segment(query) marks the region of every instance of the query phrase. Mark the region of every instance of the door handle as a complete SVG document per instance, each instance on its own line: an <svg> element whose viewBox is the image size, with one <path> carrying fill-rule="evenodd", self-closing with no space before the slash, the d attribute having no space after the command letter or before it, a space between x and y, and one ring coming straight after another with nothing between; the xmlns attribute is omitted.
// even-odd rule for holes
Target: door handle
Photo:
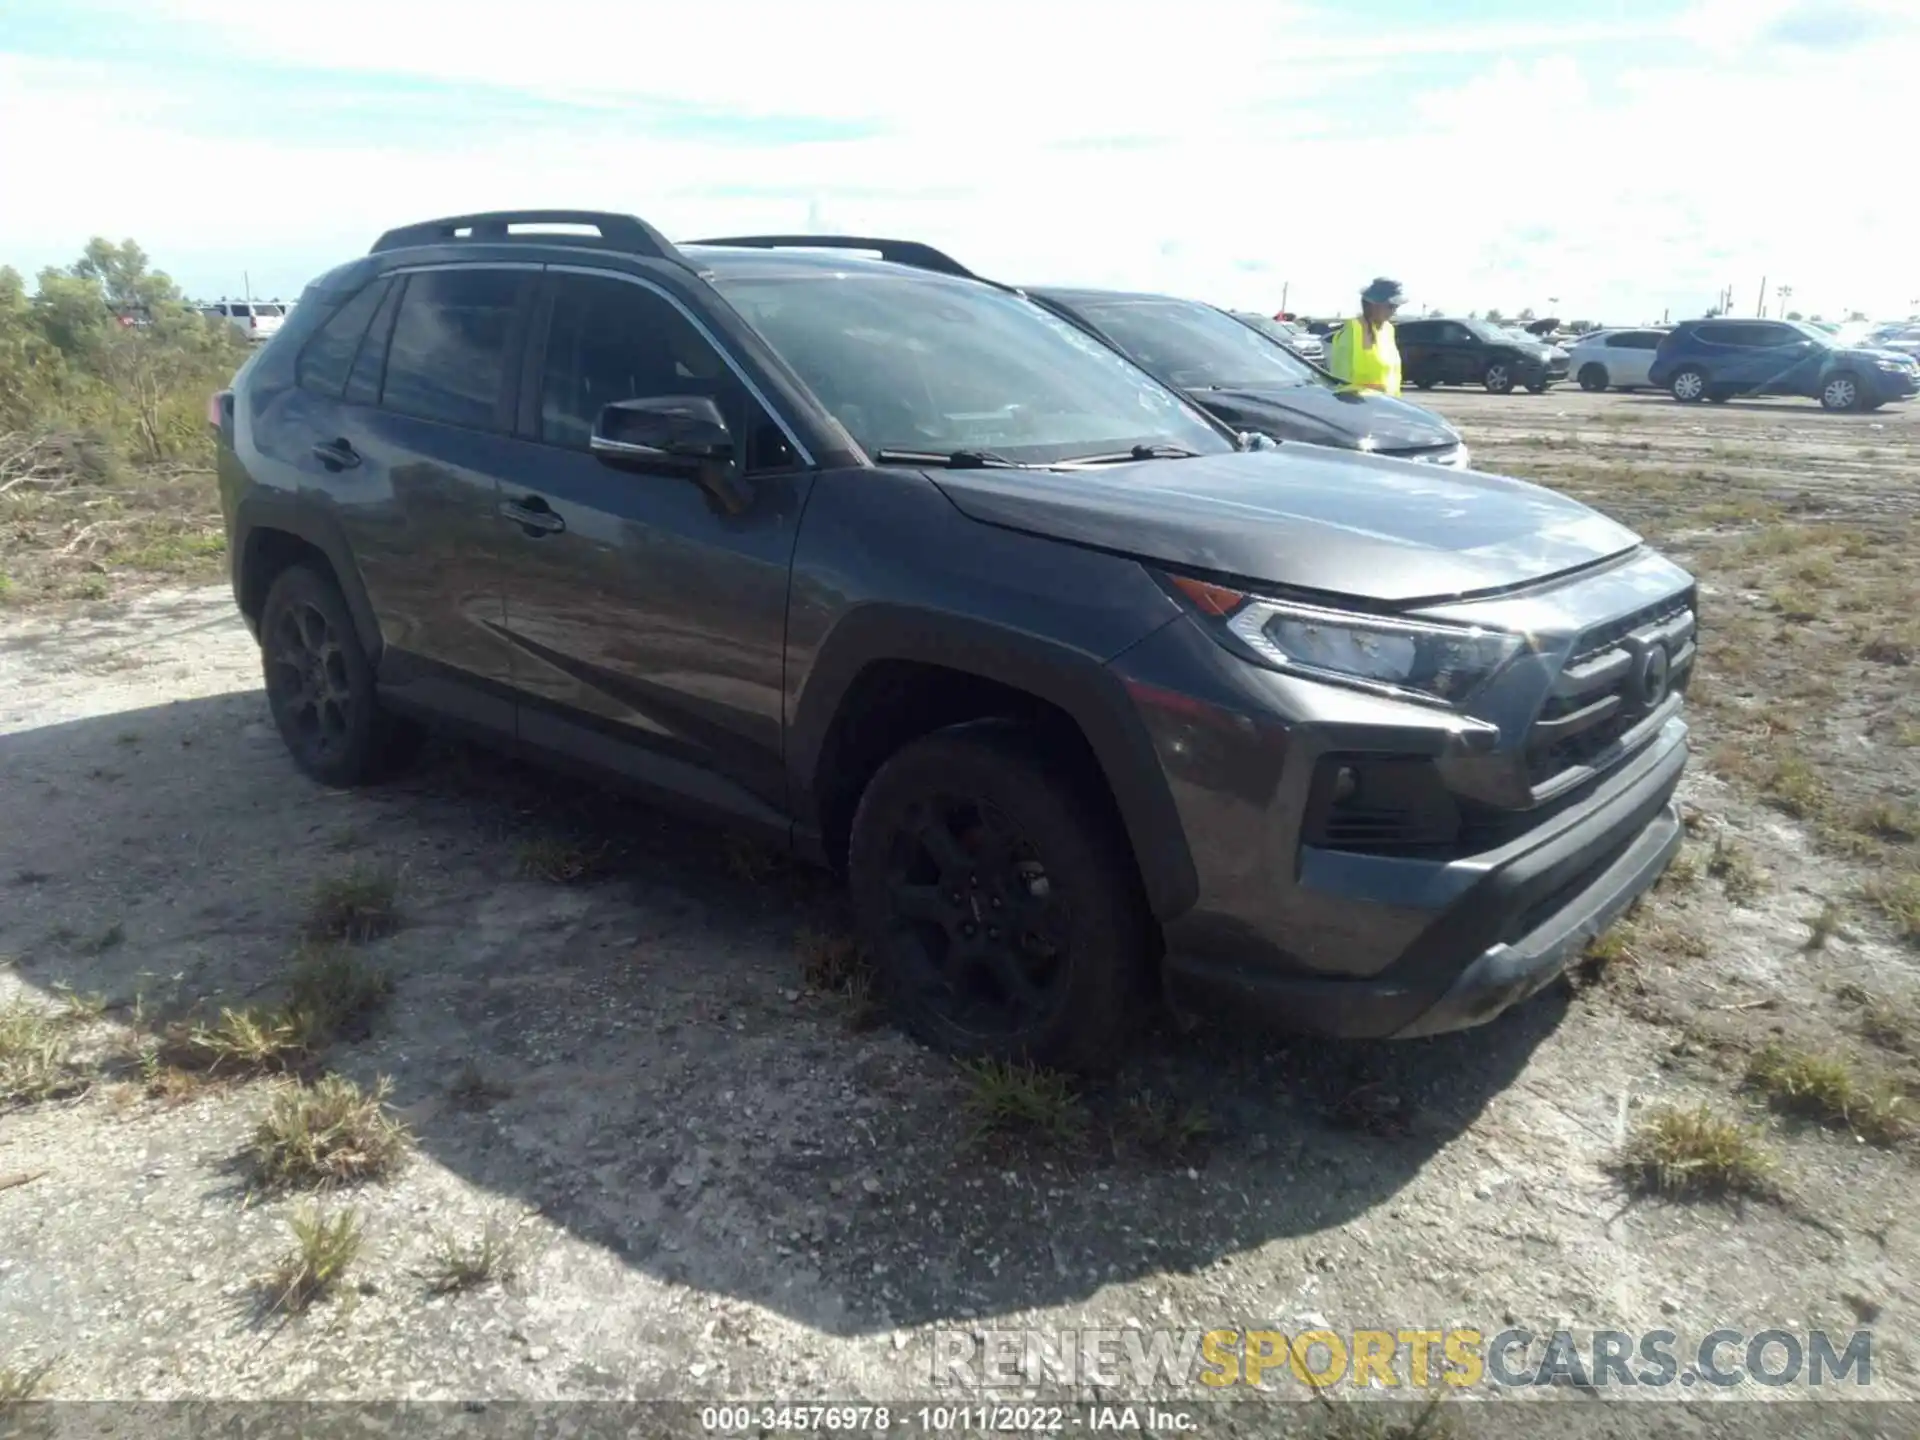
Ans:
<svg viewBox="0 0 1920 1440"><path fill-rule="evenodd" d="M504 501L499 505L500 513L521 526L524 532L533 537L564 531L566 527L565 519L553 510L545 500L538 496L528 496L519 501Z"/></svg>
<svg viewBox="0 0 1920 1440"><path fill-rule="evenodd" d="M311 447L311 452L328 470L336 472L359 466L362 462L361 458L351 445L343 437L328 441L318 442Z"/></svg>

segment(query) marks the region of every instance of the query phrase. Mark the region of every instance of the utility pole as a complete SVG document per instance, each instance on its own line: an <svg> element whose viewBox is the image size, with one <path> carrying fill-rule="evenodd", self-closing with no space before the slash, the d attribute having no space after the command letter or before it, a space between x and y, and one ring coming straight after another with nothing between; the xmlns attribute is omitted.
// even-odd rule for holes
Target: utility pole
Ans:
<svg viewBox="0 0 1920 1440"><path fill-rule="evenodd" d="M1284 313L1288 313L1288 298L1290 282L1283 281L1282 296L1280 309Z"/></svg>
<svg viewBox="0 0 1920 1440"><path fill-rule="evenodd" d="M243 295L248 305L249 313L251 310L251 301L250 278L247 272L243 270Z"/></svg>
<svg viewBox="0 0 1920 1440"><path fill-rule="evenodd" d="M1775 288L1775 293L1779 300L1781 317L1785 318L1788 312L1788 303L1794 288L1790 285L1783 284Z"/></svg>
<svg viewBox="0 0 1920 1440"><path fill-rule="evenodd" d="M1760 318L1766 318L1766 305L1767 283L1766 277L1763 276L1760 284L1758 305L1756 314Z"/></svg>

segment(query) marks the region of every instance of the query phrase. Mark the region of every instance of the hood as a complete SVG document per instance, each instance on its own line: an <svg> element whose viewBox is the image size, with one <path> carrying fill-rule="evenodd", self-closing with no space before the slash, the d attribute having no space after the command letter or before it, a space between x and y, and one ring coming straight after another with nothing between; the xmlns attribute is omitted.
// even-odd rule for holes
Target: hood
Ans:
<svg viewBox="0 0 1920 1440"><path fill-rule="evenodd" d="M1886 359L1903 360L1912 360L1914 356L1911 350L1896 349L1885 345L1876 346L1858 345L1859 346L1836 347L1835 355L1854 356L1875 360Z"/></svg>
<svg viewBox="0 0 1920 1440"><path fill-rule="evenodd" d="M1278 438L1356 449L1367 439L1375 450L1388 452L1449 446L1460 442L1460 435L1447 421L1411 403L1382 395L1339 392L1321 383L1291 387L1199 390L1190 392L1195 400L1230 425L1249 430L1259 430Z"/></svg>
<svg viewBox="0 0 1920 1440"><path fill-rule="evenodd" d="M1582 504L1519 480L1331 449L1291 448L1103 466L1076 471L940 470L930 476L962 512L978 521L1191 569L1385 604L1400 604L1500 590L1580 568L1637 547L1637 535Z"/></svg>

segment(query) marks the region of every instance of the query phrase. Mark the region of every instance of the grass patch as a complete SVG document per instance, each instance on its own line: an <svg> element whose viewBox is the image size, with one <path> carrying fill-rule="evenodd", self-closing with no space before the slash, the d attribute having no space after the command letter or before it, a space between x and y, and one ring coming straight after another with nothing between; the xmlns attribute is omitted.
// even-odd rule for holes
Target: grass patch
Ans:
<svg viewBox="0 0 1920 1440"><path fill-rule="evenodd" d="M1894 925L1901 940L1908 945L1920 947L1920 872L1901 875L1876 877L1863 887L1863 897Z"/></svg>
<svg viewBox="0 0 1920 1440"><path fill-rule="evenodd" d="M1759 1130L1717 1116L1705 1104L1693 1109L1661 1107L1638 1122L1616 1162L1616 1171L1637 1191L1669 1198L1767 1196L1774 1192L1773 1173L1777 1163L1761 1141Z"/></svg>
<svg viewBox="0 0 1920 1440"><path fill-rule="evenodd" d="M1827 899L1817 913L1808 919L1809 935L1804 945L1806 951L1820 951L1825 949L1830 939L1843 934L1843 923L1844 915L1841 907L1833 899Z"/></svg>
<svg viewBox="0 0 1920 1440"><path fill-rule="evenodd" d="M880 1007L871 960L855 936L843 933L821 931L808 928L798 932L795 943L803 982L809 989L841 997L849 1004L848 1022L854 1029L868 1029L879 1019Z"/></svg>
<svg viewBox="0 0 1920 1440"><path fill-rule="evenodd" d="M1088 1112L1069 1078L1057 1072L991 1060L964 1061L960 1067L970 1084L961 1108L968 1125L967 1140L975 1144L995 1140L1034 1141L1063 1148L1078 1146L1085 1138L1089 1123Z"/></svg>
<svg viewBox="0 0 1920 1440"><path fill-rule="evenodd" d="M1737 904L1751 904L1766 891L1766 878L1750 851L1738 841L1722 836L1716 839L1706 867L1709 876L1719 881L1727 898Z"/></svg>
<svg viewBox="0 0 1920 1440"><path fill-rule="evenodd" d="M475 1110L486 1108L497 1101L511 1097L511 1088L490 1078L474 1060L467 1060L462 1066L448 1086L448 1097L461 1108Z"/></svg>
<svg viewBox="0 0 1920 1440"><path fill-rule="evenodd" d="M311 945L297 953L287 975L287 999L281 1005L223 1008L216 1022L176 1028L162 1040L155 1057L161 1063L209 1073L270 1073L297 1069L309 1063L337 1039L363 1039L373 1016L392 994L392 978L343 947Z"/></svg>
<svg viewBox="0 0 1920 1440"><path fill-rule="evenodd" d="M571 884L590 879L599 873L605 854L606 846L591 849L576 841L556 836L541 836L522 843L517 850L517 865L524 875L555 884Z"/></svg>
<svg viewBox="0 0 1920 1440"><path fill-rule="evenodd" d="M304 932L312 939L351 942L369 941L394 933L399 927L398 878L392 871L360 864L342 875L325 878L316 885L309 902Z"/></svg>
<svg viewBox="0 0 1920 1440"><path fill-rule="evenodd" d="M1793 623L1804 623L1819 619L1821 604L1819 596L1809 589L1796 586L1787 586L1774 590L1769 598L1771 606L1782 620Z"/></svg>
<svg viewBox="0 0 1920 1440"><path fill-rule="evenodd" d="M332 1075L311 1084L290 1084L271 1098L248 1153L254 1179L261 1188L269 1191L322 1187L383 1178L395 1172L404 1157L409 1137L405 1129L386 1109L390 1085L383 1079L370 1094L345 1077Z"/></svg>
<svg viewBox="0 0 1920 1440"><path fill-rule="evenodd" d="M1867 639L1861 649L1862 658L1872 662L1896 666L1911 666L1920 656L1920 626L1908 630L1878 633Z"/></svg>
<svg viewBox="0 0 1920 1440"><path fill-rule="evenodd" d="M1800 819L1813 819L1823 813L1830 802L1830 790L1825 780L1810 763L1795 754L1777 759L1766 775L1762 787L1769 804L1790 816Z"/></svg>
<svg viewBox="0 0 1920 1440"><path fill-rule="evenodd" d="M364 1231L357 1213L349 1209L330 1216L311 1206L292 1217L288 1223L295 1244L261 1284L270 1311L300 1314L332 1293L364 1248Z"/></svg>
<svg viewBox="0 0 1920 1440"><path fill-rule="evenodd" d="M1677 889L1692 888L1700 879L1700 866L1697 857L1689 850L1684 849L1676 853L1657 883L1664 888Z"/></svg>
<svg viewBox="0 0 1920 1440"><path fill-rule="evenodd" d="M1115 1149L1127 1147L1164 1160L1183 1160L1199 1150L1216 1129L1211 1116L1200 1102L1179 1103L1170 1098L1144 1091L1127 1099L1121 1108L1114 1129Z"/></svg>
<svg viewBox="0 0 1920 1440"><path fill-rule="evenodd" d="M81 1083L69 1063L71 1043L60 1017L19 999L0 1007L0 1106L36 1103L68 1092Z"/></svg>
<svg viewBox="0 0 1920 1440"><path fill-rule="evenodd" d="M1913 1128L1906 1100L1886 1085L1863 1083L1845 1057L1794 1049L1772 1042L1751 1057L1746 1074L1746 1083L1765 1096L1774 1109L1831 1126L1846 1128L1870 1143L1888 1147L1907 1138Z"/></svg>
<svg viewBox="0 0 1920 1440"><path fill-rule="evenodd" d="M509 1227L489 1218L479 1235L464 1239L447 1232L436 1232L432 1259L417 1273L433 1294L452 1294L477 1288L488 1283L506 1283L518 1274L522 1259L518 1238Z"/></svg>
<svg viewBox="0 0 1920 1440"><path fill-rule="evenodd" d="M1920 814L1911 806L1892 801L1881 800L1862 807L1852 818L1853 828L1872 839L1894 844L1909 843L1920 837Z"/></svg>
<svg viewBox="0 0 1920 1440"><path fill-rule="evenodd" d="M24 1404L35 1399L57 1363L57 1359L48 1359L31 1366L21 1367L12 1366L0 1367L0 1411L6 1406Z"/></svg>
<svg viewBox="0 0 1920 1440"><path fill-rule="evenodd" d="M394 989L391 975L374 967L352 951L336 947L310 947L297 954L287 982L287 1011L302 1032L323 1044L337 1038L359 1039L366 1034L373 1016L389 999Z"/></svg>
<svg viewBox="0 0 1920 1440"><path fill-rule="evenodd" d="M1920 1017L1911 1006L1871 992L1856 984L1848 983L1836 988L1838 999L1859 1008L1855 1020L1856 1029L1865 1038L1884 1049L1904 1054L1920 1053Z"/></svg>

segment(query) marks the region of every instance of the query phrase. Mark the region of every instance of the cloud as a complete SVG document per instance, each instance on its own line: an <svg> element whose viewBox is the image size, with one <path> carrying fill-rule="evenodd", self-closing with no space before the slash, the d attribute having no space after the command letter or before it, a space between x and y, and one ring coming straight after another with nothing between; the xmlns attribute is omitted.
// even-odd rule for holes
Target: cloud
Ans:
<svg viewBox="0 0 1920 1440"><path fill-rule="evenodd" d="M1400 275L1416 298L1462 308L1535 306L1625 319L1704 307L1724 283L1790 276L1809 309L1905 306L1898 251L1859 227L1892 211L1882 158L1858 136L1905 133L1900 67L1915 65L1911 37L1887 31L1866 48L1811 43L1793 26L1808 7L1771 0L1714 0L1637 19L1398 25L1306 0L1219 0L1202 25L1161 7L979 0L961 20L932 24L911 8L854 0L677 7L543 0L538 23L499 23L474 5L355 0L234 6L226 0L172 0L161 13L130 0L67 0L31 47L0 62L0 258L36 264L71 258L92 232L134 236L195 289L290 291L404 219L522 204L639 211L673 235L826 228L917 236L1003 278L1168 289L1258 308L1342 308L1371 274ZM1751 116L1779 122L1754 138Z"/></svg>

